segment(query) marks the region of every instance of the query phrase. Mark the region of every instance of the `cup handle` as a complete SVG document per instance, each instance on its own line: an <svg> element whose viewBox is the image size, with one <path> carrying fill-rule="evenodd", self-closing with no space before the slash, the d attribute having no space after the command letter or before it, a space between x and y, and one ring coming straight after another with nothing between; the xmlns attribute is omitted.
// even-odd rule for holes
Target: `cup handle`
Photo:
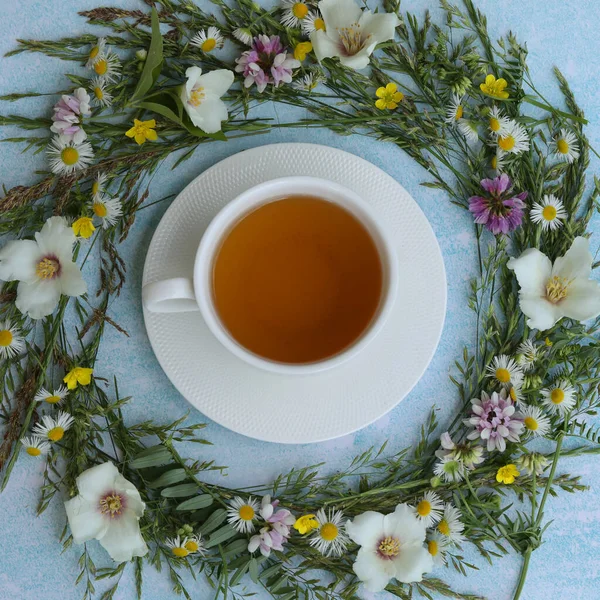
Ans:
<svg viewBox="0 0 600 600"><path fill-rule="evenodd" d="M180 277L155 282L145 285L142 290L142 297L143 305L148 311L158 313L171 313L197 311L199 307L196 300L192 280Z"/></svg>

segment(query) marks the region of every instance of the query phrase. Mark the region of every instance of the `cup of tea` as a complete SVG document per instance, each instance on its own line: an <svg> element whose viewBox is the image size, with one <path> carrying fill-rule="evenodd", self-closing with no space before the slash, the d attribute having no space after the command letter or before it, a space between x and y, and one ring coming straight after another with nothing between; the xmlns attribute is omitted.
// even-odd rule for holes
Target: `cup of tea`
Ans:
<svg viewBox="0 0 600 600"><path fill-rule="evenodd" d="M226 205L212 220L201 239L196 255L192 278L174 278L147 284L142 291L143 307L152 312L199 311L213 334L233 354L255 367L281 374L309 374L335 367L361 352L382 328L395 300L398 284L398 258L382 219L354 192L336 183L312 177L294 176L267 181L247 190Z"/></svg>

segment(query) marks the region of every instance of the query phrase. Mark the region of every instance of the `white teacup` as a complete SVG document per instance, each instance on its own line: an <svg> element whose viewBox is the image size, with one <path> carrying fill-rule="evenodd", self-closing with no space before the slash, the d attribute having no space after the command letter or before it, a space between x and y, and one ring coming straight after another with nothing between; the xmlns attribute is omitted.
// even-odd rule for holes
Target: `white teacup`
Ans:
<svg viewBox="0 0 600 600"><path fill-rule="evenodd" d="M192 279L178 277L148 284L142 290L143 305L149 311L167 313L194 311L199 310L212 333L230 352L255 367L281 374L309 374L329 369L346 361L360 352L371 342L381 329L390 312L396 296L398 284L398 259L393 244L381 219L357 194L339 184L317 178L302 176L293 176L267 181L249 189L227 204L213 219L204 233L196 254ZM313 196L338 204L353 214L364 225L376 244L382 262L383 274L383 285L379 307L369 326L353 344L338 354L320 361L306 364L293 364L277 362L258 356L241 345L231 336L220 320L214 304L212 292L213 261L225 234L246 214L266 203L286 197L291 194Z"/></svg>

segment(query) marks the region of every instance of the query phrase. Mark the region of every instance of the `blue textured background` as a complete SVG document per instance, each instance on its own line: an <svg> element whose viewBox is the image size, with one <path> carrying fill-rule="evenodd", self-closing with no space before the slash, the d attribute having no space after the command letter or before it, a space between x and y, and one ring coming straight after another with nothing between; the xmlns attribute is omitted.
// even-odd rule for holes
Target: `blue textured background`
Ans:
<svg viewBox="0 0 600 600"><path fill-rule="evenodd" d="M194 176L221 159L246 148L274 142L307 141L338 147L366 158L398 179L414 197L432 223L441 246L448 273L449 298L447 320L440 347L427 373L408 398L384 418L356 434L322 444L302 446L271 445L248 439L210 423L205 433L215 446L185 449L188 455L230 466L225 483L243 485L268 481L283 469L328 460L327 470L342 469L354 455L389 438L394 448L413 443L418 429L433 404L440 408L440 419L444 423L456 408L455 394L448 380L449 369L464 344L474 344L474 325L465 303L468 278L476 271L471 217L448 203L443 194L419 186L427 176L396 147L357 136L341 137L325 130L283 129L264 136L211 144L174 172L164 166L154 179L150 201L181 190ZM600 20L600 3L594 0L481 0L478 5L488 16L490 28L497 36L511 28L530 49L529 63L539 88L551 101L559 99L550 68L556 64L562 69L591 122L587 134L597 148L600 130L598 82L600 59L597 25ZM0 539L0 597L23 600L80 598L84 590L73 588L80 548L71 549L61 556L58 537L65 523L62 505L56 501L40 518L34 517L43 464L22 455L5 492L0 497L3 530ZM142 212L123 249L128 266L128 286L112 308L115 319L133 335L127 340L108 327L97 368L103 376L117 375L123 395L135 396L125 413L129 423L148 418L160 420L182 416L190 407L171 385L154 359L144 330L140 305L140 283L145 254L154 230L167 206L163 203ZM573 496L564 494L548 503L547 518L555 520L545 537L545 544L533 554L530 574L523 596L525 600L599 599L600 545L598 534L600 511L597 458L591 457L562 462L562 469L581 474L590 491ZM98 6L98 0L1 0L0 54L13 48L15 38L56 38L90 30L75 11ZM69 86L63 75L67 68L79 73L82 68L38 55L24 55L0 61L0 93L33 90L50 93ZM516 557L505 558L491 567L468 550L466 556L481 568L464 577L449 570L439 573L458 590L480 594L495 600L509 599L521 564ZM7 187L33 183L32 171L45 165L42 156L21 155L19 146L0 146L0 183ZM156 600L173 596L168 576L146 569L143 597ZM49 114L55 96L0 106L0 113ZM116 598L134 598L132 575L128 569ZM193 599L214 597L208 588L187 578ZM426 7L439 14L435 1L412 0L409 9L421 16ZM292 116L284 106L266 108L267 112L283 121ZM89 545L98 565L107 564L107 556L94 544ZM116 0L107 4L139 8L140 0ZM202 415L192 412L191 419L203 420ZM2 138L15 133L5 129ZM256 598L267 598L260 590ZM599 171L596 159L591 168Z"/></svg>

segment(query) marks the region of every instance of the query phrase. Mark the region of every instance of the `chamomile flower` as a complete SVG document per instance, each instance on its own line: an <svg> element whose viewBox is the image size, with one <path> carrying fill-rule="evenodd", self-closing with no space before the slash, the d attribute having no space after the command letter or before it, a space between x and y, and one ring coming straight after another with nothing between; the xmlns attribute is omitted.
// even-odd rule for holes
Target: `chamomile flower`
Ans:
<svg viewBox="0 0 600 600"><path fill-rule="evenodd" d="M550 420L539 407L531 405L522 404L520 407L520 411L522 415L524 425L526 430L538 436L546 436L550 429Z"/></svg>
<svg viewBox="0 0 600 600"><path fill-rule="evenodd" d="M309 92L313 90L325 79L317 73L311 72L298 79L291 84L293 88L301 91L305 91Z"/></svg>
<svg viewBox="0 0 600 600"><path fill-rule="evenodd" d="M567 217L567 213L562 202L552 194L543 195L542 203L535 202L530 212L531 220L535 223L541 224L542 230L555 230L562 226L562 221Z"/></svg>
<svg viewBox="0 0 600 600"><path fill-rule="evenodd" d="M201 546L199 540L196 536L182 538L178 535L173 538L168 538L165 540L165 544L171 551L174 556L178 558L184 558L191 554L201 551Z"/></svg>
<svg viewBox="0 0 600 600"><path fill-rule="evenodd" d="M283 12L280 20L281 24L287 27L296 27L300 26L302 22L310 14L309 6L301 0L283 0L282 4Z"/></svg>
<svg viewBox="0 0 600 600"><path fill-rule="evenodd" d="M445 566L447 561L445 555L450 543L447 537L442 534L439 531L435 530L428 533L426 541L428 553L432 556L434 565L439 566Z"/></svg>
<svg viewBox="0 0 600 600"><path fill-rule="evenodd" d="M462 102L462 97L457 94L453 94L447 107L446 111L446 115L445 122L448 124L454 124L460 121L463 117L464 112L464 108Z"/></svg>
<svg viewBox="0 0 600 600"><path fill-rule="evenodd" d="M531 339L527 339L525 342L521 343L517 350L517 362L523 371L524 372L528 372L534 367L537 360L539 358L540 352L538 348Z"/></svg>
<svg viewBox="0 0 600 600"><path fill-rule="evenodd" d="M99 55L92 67L97 76L104 78L106 82L115 82L119 77L121 65L119 58L115 53L109 51L108 53Z"/></svg>
<svg viewBox="0 0 600 600"><path fill-rule="evenodd" d="M320 13L318 12L310 11L301 21L302 30L305 34L310 36L313 33L318 30L322 31L326 30L325 22Z"/></svg>
<svg viewBox="0 0 600 600"><path fill-rule="evenodd" d="M31 456L37 456L44 455L48 453L50 449L50 443L39 436L35 435L29 437L25 437L21 439L21 443L25 449L26 452Z"/></svg>
<svg viewBox="0 0 600 600"><path fill-rule="evenodd" d="M472 121L465 119L458 119L458 128L461 134L465 137L466 141L470 144L474 144L479 140L479 136L476 123Z"/></svg>
<svg viewBox="0 0 600 600"><path fill-rule="evenodd" d="M434 466L434 475L435 475L441 478L446 482L452 483L460 481L464 478L465 468L463 463L451 456L448 455L441 458Z"/></svg>
<svg viewBox="0 0 600 600"><path fill-rule="evenodd" d="M577 138L573 132L562 128L554 140L552 146L554 150L554 157L565 162L571 163L580 156L579 145Z"/></svg>
<svg viewBox="0 0 600 600"><path fill-rule="evenodd" d="M92 184L91 191L93 201L101 200L106 190L106 184L108 181L108 176L104 173L99 172L94 180Z"/></svg>
<svg viewBox="0 0 600 600"><path fill-rule="evenodd" d="M463 533L464 529L464 525L460 520L461 515L460 511L448 502L444 507L444 511L441 519L435 528L444 538L449 543L459 544L466 539Z"/></svg>
<svg viewBox="0 0 600 600"><path fill-rule="evenodd" d="M415 513L418 519L425 524L427 528L431 527L441 519L444 503L436 493L432 491L429 491L424 494L415 507Z"/></svg>
<svg viewBox="0 0 600 600"><path fill-rule="evenodd" d="M205 30L200 31L191 39L190 44L197 47L204 52L208 53L216 49L222 48L224 44L224 39L220 31L217 27L212 26Z"/></svg>
<svg viewBox="0 0 600 600"><path fill-rule="evenodd" d="M102 228L106 229L114 225L123 214L122 202L116 198L105 197L96 198L90 203L90 207L95 217L97 217L101 220Z"/></svg>
<svg viewBox="0 0 600 600"><path fill-rule="evenodd" d="M515 384L510 387L508 391L508 396L514 404L518 403L522 401L522 395L523 381L516 381Z"/></svg>
<svg viewBox="0 0 600 600"><path fill-rule="evenodd" d="M345 526L346 520L342 512L331 507L327 512L323 508L317 512L316 519L318 523L318 527L310 537L310 544L326 557L331 556L341 556L345 551L349 543L350 539L345 531Z"/></svg>
<svg viewBox="0 0 600 600"><path fill-rule="evenodd" d="M574 406L576 401L575 396L575 389L568 381L562 380L556 382L552 387L541 390L542 398L542 403L552 411L558 414L563 415L570 411Z"/></svg>
<svg viewBox="0 0 600 600"><path fill-rule="evenodd" d="M247 28L237 28L232 33L233 37L242 43L246 45L251 46L253 41L253 36L251 31Z"/></svg>
<svg viewBox="0 0 600 600"><path fill-rule="evenodd" d="M529 135L526 129L521 125L514 121L510 121L509 125L504 132L497 137L498 149L504 153L519 154L525 151L529 150Z"/></svg>
<svg viewBox="0 0 600 600"><path fill-rule="evenodd" d="M503 173L505 166L505 153L501 152L502 151L497 150L495 154L491 160L491 168L498 173Z"/></svg>
<svg viewBox="0 0 600 600"><path fill-rule="evenodd" d="M232 525L239 533L249 533L254 531L255 527L254 522L256 519L260 506L258 501L250 497L245 502L241 497L237 496L230 501L230 505L227 511L228 517L228 523Z"/></svg>
<svg viewBox="0 0 600 600"><path fill-rule="evenodd" d="M3 322L0 321L0 359L6 359L11 358L21 353L25 347L24 339L17 327L12 324L10 320L6 320Z"/></svg>
<svg viewBox="0 0 600 600"><path fill-rule="evenodd" d="M523 380L523 372L514 359L509 357L506 355L499 355L494 358L492 362L487 368L488 376L493 378L506 389L510 389L510 387L521 384Z"/></svg>
<svg viewBox="0 0 600 600"><path fill-rule="evenodd" d="M108 107L112 105L113 97L107 90L107 81L102 77L93 77L90 82L90 90L92 93L92 100L95 105L99 106Z"/></svg>
<svg viewBox="0 0 600 600"><path fill-rule="evenodd" d="M62 411L54 418L48 415L44 415L42 418L42 423L38 423L33 429L33 433L52 442L58 442L63 438L64 434L71 426L74 422L75 419L68 413Z"/></svg>
<svg viewBox="0 0 600 600"><path fill-rule="evenodd" d="M90 50L86 64L86 68L91 69L104 53L106 45L106 38L98 38L96 43Z"/></svg>
<svg viewBox="0 0 600 600"><path fill-rule="evenodd" d="M57 390L50 391L42 387L37 393L34 398L34 402L45 402L54 405L59 403L67 396L68 390L65 385L61 385Z"/></svg>
<svg viewBox="0 0 600 600"><path fill-rule="evenodd" d="M493 106L489 113L488 126L491 134L494 138L505 135L509 132L509 128L511 124L511 120L503 114L497 106Z"/></svg>
<svg viewBox="0 0 600 600"><path fill-rule="evenodd" d="M194 534L196 535L191 535L186 538L183 545L188 551L190 553L198 553L202 555L206 552L205 551L201 538L201 534Z"/></svg>
<svg viewBox="0 0 600 600"><path fill-rule="evenodd" d="M50 167L54 174L70 174L88 167L94 157L93 149L90 143L85 141L79 144L69 141L64 140L61 136L55 136L52 140L47 151L49 157Z"/></svg>

